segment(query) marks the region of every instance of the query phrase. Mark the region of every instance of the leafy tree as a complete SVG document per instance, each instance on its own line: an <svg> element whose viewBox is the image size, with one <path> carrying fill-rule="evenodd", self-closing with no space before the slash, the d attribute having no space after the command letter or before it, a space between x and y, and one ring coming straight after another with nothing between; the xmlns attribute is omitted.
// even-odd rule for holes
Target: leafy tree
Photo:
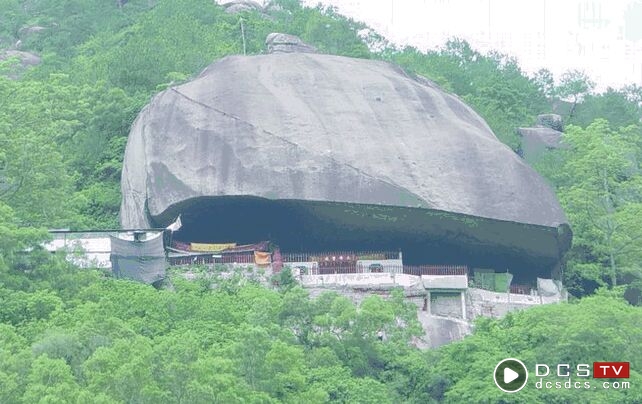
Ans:
<svg viewBox="0 0 642 404"><path fill-rule="evenodd" d="M554 77L551 71L543 68L539 70L534 74L532 79L538 88L541 93L548 99L552 99L556 94L556 90Z"/></svg>
<svg viewBox="0 0 642 404"><path fill-rule="evenodd" d="M64 360L58 359L51 359L44 355L35 359L31 366L31 369L27 379L27 387L22 398L23 402L36 403L64 403L76 401L79 394L79 387L75 381L69 367Z"/></svg>
<svg viewBox="0 0 642 404"><path fill-rule="evenodd" d="M152 372L152 348L149 339L139 336L130 341L126 340L118 340L110 347L100 347L94 353L84 364L84 374L89 389L97 394L103 392L116 399L123 402L152 403L166 400L167 396L159 386Z"/></svg>
<svg viewBox="0 0 642 404"><path fill-rule="evenodd" d="M0 38L2 38L2 42L0 42L0 47L7 47L14 43L3 43L4 41L13 42L18 35L18 31L25 22L26 16L21 7L20 0L0 0L0 7L3 11L2 15L0 15Z"/></svg>
<svg viewBox="0 0 642 404"><path fill-rule="evenodd" d="M570 70L561 75L560 82L555 91L557 96L563 100L568 100L570 103L570 107L567 116L567 120L571 120L574 116L576 108L593 89L595 87L595 83L590 80L586 73L576 70Z"/></svg>
<svg viewBox="0 0 642 404"><path fill-rule="evenodd" d="M288 266L286 266L278 273L273 276L273 282L278 285L280 289L284 291L288 290L294 286L296 282L292 273L292 269Z"/></svg>
<svg viewBox="0 0 642 404"><path fill-rule="evenodd" d="M616 286L624 269L638 271L642 252L638 246L642 236L639 218L642 211L642 184L639 164L636 158L636 145L634 141L634 128L624 129L618 132L612 131L606 120L596 120L584 130L578 127L568 127L563 139L570 147L560 174L560 198L568 214L575 233L574 242L576 247L587 250L593 258L593 262L600 265L603 270L596 273L598 282L605 274L611 286Z"/></svg>
<svg viewBox="0 0 642 404"><path fill-rule="evenodd" d="M21 259L23 250L37 246L39 242L46 239L47 235L43 230L21 227L13 209L5 204L0 199L0 275L9 270L15 267L17 262Z"/></svg>
<svg viewBox="0 0 642 404"><path fill-rule="evenodd" d="M642 359L635 348L642 335L636 325L642 314L639 308L632 307L618 297L597 296L585 298L575 304L550 305L538 307L508 315L501 320L484 319L477 324L474 335L460 342L448 345L440 350L438 362L433 367L429 378L439 374L450 382L441 400L448 402L557 402L561 403L580 402L609 402L617 399L627 402L634 402L642 398L638 389L622 390L606 390L594 385L595 389L548 390L534 388L532 374L525 389L509 397L496 388L490 379L494 367L502 358L513 357L521 359L530 370L538 363L553 365L566 362L574 366L581 363L590 364L595 361L608 361L612 358L624 358L632 364L631 384L642 377L634 368L636 363Z"/></svg>
<svg viewBox="0 0 642 404"><path fill-rule="evenodd" d="M625 91L608 88L605 92L598 94L589 94L585 96L581 104L577 105L574 116L570 119L569 123L584 127L588 126L596 117L606 119L613 128L627 127L627 126L639 124L642 114L642 107L638 104L630 99L630 97Z"/></svg>

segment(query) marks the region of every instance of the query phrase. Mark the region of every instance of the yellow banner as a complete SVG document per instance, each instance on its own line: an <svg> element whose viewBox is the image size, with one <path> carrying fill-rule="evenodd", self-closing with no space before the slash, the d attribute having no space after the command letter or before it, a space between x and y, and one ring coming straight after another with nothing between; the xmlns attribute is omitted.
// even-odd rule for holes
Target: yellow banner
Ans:
<svg viewBox="0 0 642 404"><path fill-rule="evenodd" d="M219 252L227 249L236 247L236 243L223 243L217 244L195 243L191 243L190 246L191 251L202 252Z"/></svg>

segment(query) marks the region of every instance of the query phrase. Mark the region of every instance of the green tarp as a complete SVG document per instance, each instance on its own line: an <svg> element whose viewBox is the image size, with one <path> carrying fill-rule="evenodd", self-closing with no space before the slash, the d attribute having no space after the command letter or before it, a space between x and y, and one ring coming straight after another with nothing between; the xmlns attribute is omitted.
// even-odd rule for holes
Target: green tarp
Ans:
<svg viewBox="0 0 642 404"><path fill-rule="evenodd" d="M509 273L496 273L492 270L488 269L474 269L474 282L476 287L497 292L508 292L509 290L513 275Z"/></svg>

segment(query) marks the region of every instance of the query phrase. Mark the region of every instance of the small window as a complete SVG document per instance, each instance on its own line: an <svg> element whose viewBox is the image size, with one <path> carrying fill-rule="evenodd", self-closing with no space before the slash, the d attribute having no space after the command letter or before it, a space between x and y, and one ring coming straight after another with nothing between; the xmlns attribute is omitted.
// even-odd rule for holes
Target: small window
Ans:
<svg viewBox="0 0 642 404"><path fill-rule="evenodd" d="M384 269L382 264L377 263L369 265L369 272L374 273L380 273L384 272Z"/></svg>

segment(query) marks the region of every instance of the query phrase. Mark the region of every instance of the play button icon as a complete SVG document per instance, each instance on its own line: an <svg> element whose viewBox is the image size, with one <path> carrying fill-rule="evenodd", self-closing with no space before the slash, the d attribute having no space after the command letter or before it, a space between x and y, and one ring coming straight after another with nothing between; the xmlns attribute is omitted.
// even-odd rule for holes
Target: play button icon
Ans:
<svg viewBox="0 0 642 404"><path fill-rule="evenodd" d="M508 358L499 362L495 368L493 377L496 385L501 390L508 393L513 393L519 391L526 385L528 378L528 372L524 363L517 359L512 358Z"/></svg>
<svg viewBox="0 0 642 404"><path fill-rule="evenodd" d="M519 373L518 373L507 367L505 368L504 369L504 373L503 380L505 384L507 384L515 380L519 377Z"/></svg>

